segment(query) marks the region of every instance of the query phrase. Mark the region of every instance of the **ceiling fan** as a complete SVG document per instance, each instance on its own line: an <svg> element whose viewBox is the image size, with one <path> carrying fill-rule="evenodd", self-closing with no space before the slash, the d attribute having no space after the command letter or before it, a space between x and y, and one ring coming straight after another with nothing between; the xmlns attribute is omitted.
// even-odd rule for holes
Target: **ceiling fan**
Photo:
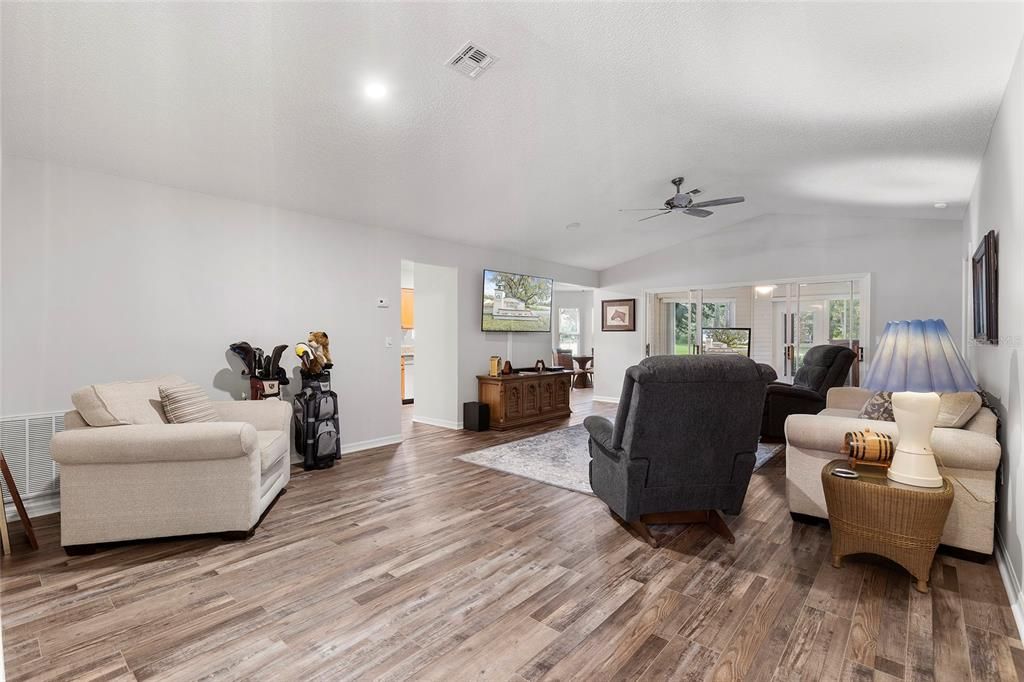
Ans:
<svg viewBox="0 0 1024 682"><path fill-rule="evenodd" d="M681 192L681 186L684 181L684 177L677 177L671 181L676 189L676 194L664 202L664 208L642 209L620 209L620 211L659 211L659 213L642 218L638 222L665 215L677 211L693 216L704 218L711 216L713 212L705 209L709 207L718 206L743 202L745 198L741 196L730 197L705 201L694 203L694 197L701 193L701 189L692 189L685 193Z"/></svg>

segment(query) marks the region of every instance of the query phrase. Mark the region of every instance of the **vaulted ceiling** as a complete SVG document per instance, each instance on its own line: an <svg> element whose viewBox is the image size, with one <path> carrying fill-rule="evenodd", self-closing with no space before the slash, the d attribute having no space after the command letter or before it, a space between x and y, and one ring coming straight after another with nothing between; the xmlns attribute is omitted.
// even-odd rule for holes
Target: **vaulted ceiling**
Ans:
<svg viewBox="0 0 1024 682"><path fill-rule="evenodd" d="M1022 3L799 3L573 4L474 3L78 4L3 4L3 151L219 195L280 206L345 220L544 256L552 260L599 269L763 213L798 212L953 218L961 216L1024 30ZM678 174L705 189L705 198L744 193L747 203L722 207L709 219L672 215L637 224L638 215L616 209L659 206L673 191L668 181ZM500 58L474 81L445 66L446 59L471 40ZM389 93L374 101L363 94L368 81L384 83Z"/></svg>

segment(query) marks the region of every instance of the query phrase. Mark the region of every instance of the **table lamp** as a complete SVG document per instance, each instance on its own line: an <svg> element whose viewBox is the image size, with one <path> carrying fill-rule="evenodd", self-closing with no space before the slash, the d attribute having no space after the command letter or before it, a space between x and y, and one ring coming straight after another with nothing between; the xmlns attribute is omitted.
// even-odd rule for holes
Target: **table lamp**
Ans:
<svg viewBox="0 0 1024 682"><path fill-rule="evenodd" d="M937 419L940 403L939 392L977 391L977 385L955 345L943 320L932 320L891 321L887 323L863 386L876 391L891 391L894 417L899 430L897 446L887 477L897 482L920 487L942 487L942 479L938 471L931 446L931 433Z"/></svg>

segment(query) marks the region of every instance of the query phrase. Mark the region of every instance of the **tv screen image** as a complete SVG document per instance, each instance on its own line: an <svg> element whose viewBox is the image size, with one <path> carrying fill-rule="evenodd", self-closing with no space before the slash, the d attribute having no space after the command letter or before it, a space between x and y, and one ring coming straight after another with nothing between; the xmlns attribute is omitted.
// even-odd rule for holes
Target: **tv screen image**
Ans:
<svg viewBox="0 0 1024 682"><path fill-rule="evenodd" d="M701 333L702 338L701 353L706 354L737 354L749 357L750 353L750 342L751 328L702 328Z"/></svg>
<svg viewBox="0 0 1024 682"><path fill-rule="evenodd" d="M499 271L485 270L483 282L482 321L482 330L486 332L551 332L551 306L553 287L553 279Z"/></svg>

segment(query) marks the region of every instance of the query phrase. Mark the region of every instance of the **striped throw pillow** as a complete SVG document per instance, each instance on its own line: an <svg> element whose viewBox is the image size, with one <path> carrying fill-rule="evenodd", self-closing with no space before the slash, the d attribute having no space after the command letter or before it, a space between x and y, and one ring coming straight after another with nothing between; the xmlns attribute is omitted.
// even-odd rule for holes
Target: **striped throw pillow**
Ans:
<svg viewBox="0 0 1024 682"><path fill-rule="evenodd" d="M186 383L181 385L171 386L159 386L159 392L164 413L169 423L176 424L202 422L215 422L220 420L210 400L202 388L195 384Z"/></svg>

